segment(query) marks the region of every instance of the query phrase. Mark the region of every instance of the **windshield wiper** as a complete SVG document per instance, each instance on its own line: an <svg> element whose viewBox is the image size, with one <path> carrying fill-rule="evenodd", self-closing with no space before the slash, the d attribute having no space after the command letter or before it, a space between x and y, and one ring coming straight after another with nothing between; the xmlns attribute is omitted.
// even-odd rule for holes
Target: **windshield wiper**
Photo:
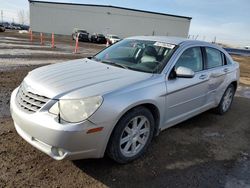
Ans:
<svg viewBox="0 0 250 188"><path fill-rule="evenodd" d="M112 65L126 69L129 69L127 66L120 64L107 60L102 60L101 62L103 63Z"/></svg>
<svg viewBox="0 0 250 188"><path fill-rule="evenodd" d="M99 59L94 56L91 56L87 58L90 59L97 61L101 61Z"/></svg>
<svg viewBox="0 0 250 188"><path fill-rule="evenodd" d="M109 60L100 60L99 59L95 61L99 61L98 60L100 61L99 62L115 66L123 68L128 70L132 70L142 72L149 73L153 74L155 72L153 71L149 71L143 70L130 66L126 66L122 64L116 63Z"/></svg>
<svg viewBox="0 0 250 188"><path fill-rule="evenodd" d="M155 72L151 71L148 71L137 68L133 67L128 67L128 69L132 70L146 73L150 73L153 74Z"/></svg>

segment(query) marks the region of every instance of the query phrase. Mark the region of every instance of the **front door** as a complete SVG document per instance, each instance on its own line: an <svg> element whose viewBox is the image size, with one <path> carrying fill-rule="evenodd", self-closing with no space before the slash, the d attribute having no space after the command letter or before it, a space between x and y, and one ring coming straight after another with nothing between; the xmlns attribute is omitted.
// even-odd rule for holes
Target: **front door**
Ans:
<svg viewBox="0 0 250 188"><path fill-rule="evenodd" d="M166 82L167 93L166 100L166 118L165 125L170 126L186 119L196 114L203 109L206 103L206 99L208 88L208 77L207 73L204 69L204 65L202 56L202 52L200 47L193 47L184 51L177 61L172 71L176 70L179 66L186 67L191 69L195 72L195 76L192 78L180 78L176 77L168 78Z"/></svg>

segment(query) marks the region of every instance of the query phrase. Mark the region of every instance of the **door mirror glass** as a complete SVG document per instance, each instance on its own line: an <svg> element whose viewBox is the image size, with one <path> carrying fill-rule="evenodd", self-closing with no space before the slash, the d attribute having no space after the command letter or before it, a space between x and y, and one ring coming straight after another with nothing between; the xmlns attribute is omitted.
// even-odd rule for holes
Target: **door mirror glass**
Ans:
<svg viewBox="0 0 250 188"><path fill-rule="evenodd" d="M180 66L176 69L176 76L180 78L193 78L195 74L194 71L189 68Z"/></svg>

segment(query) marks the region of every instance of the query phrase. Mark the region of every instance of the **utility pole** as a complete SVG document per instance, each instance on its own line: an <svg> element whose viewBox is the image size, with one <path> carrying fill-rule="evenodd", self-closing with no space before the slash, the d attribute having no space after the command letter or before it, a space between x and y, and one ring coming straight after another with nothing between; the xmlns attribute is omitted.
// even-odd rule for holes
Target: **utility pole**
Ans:
<svg viewBox="0 0 250 188"><path fill-rule="evenodd" d="M215 35L213 43L216 43L216 37Z"/></svg>
<svg viewBox="0 0 250 188"><path fill-rule="evenodd" d="M3 25L3 10L1 10L1 19Z"/></svg>

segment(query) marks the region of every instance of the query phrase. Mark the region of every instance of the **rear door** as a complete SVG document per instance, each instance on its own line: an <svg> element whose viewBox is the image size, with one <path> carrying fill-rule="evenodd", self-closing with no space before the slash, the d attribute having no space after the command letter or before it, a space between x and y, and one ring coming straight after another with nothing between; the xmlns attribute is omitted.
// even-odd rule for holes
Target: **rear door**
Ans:
<svg viewBox="0 0 250 188"><path fill-rule="evenodd" d="M205 47L204 49L206 58L205 59L205 69L207 69L208 74L209 78L208 87L208 97L207 95L208 104L215 105L220 99L224 92L227 86L225 84L227 80L226 79L227 74L230 72L230 66L227 66L225 55L220 51L217 49L209 47Z"/></svg>
<svg viewBox="0 0 250 188"><path fill-rule="evenodd" d="M167 90L166 103L166 125L170 126L181 121L190 117L199 112L199 110L203 108L206 103L206 96L208 89L208 76L204 68L204 60L202 51L200 47L192 47L185 50L176 62L174 67L166 83ZM192 78L178 78L173 75L175 71L179 66L186 67L191 69L195 72L195 76Z"/></svg>

